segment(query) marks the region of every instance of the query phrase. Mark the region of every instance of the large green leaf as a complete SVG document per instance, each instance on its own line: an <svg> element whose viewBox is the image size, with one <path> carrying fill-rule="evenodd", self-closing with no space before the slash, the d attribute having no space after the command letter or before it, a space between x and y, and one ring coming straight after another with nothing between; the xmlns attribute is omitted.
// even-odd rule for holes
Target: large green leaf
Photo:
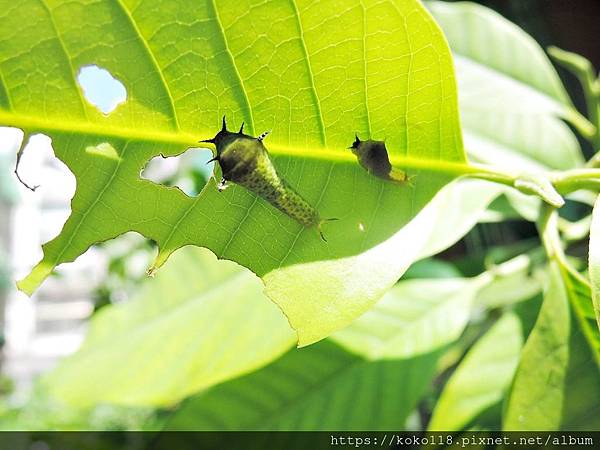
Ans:
<svg viewBox="0 0 600 450"><path fill-rule="evenodd" d="M599 330L600 330L600 196L599 196L594 207L590 232L589 259L589 272L591 283L591 294L593 307Z"/></svg>
<svg viewBox="0 0 600 450"><path fill-rule="evenodd" d="M598 368L600 369L600 331L598 328L592 300L592 292L590 282L563 261L559 261L559 265L564 286L578 325L585 339Z"/></svg>
<svg viewBox="0 0 600 450"><path fill-rule="evenodd" d="M369 359L392 358L405 358L428 353L444 347L457 339L467 325L475 295L483 283L483 279L445 278L443 279L419 279L402 281L386 294L373 308L347 327L335 333L331 338L346 348Z"/></svg>
<svg viewBox="0 0 600 450"><path fill-rule="evenodd" d="M471 230L483 217L485 211L493 200L509 189L505 186L482 180L465 179L450 184L442 189L428 206L438 209L438 218L434 223L434 227L429 239L419 253L419 257L422 258L434 255L446 249L454 244Z"/></svg>
<svg viewBox="0 0 600 450"><path fill-rule="evenodd" d="M402 430L406 420L429 385L435 372L437 353L424 355L412 359L398 360L369 361L345 352L330 342L326 341L304 349L292 351L266 368L245 377L231 381L188 399L166 424L168 430L350 430Z"/></svg>
<svg viewBox="0 0 600 450"><path fill-rule="evenodd" d="M542 49L530 35L489 8L470 2L451 3L428 0L427 6L443 29L453 51L458 82L461 117L465 142L470 159L506 168L512 173L533 173L554 169L567 169L582 165L583 159L577 139L568 126L558 118L569 120L586 134L592 134L593 127L573 106L554 68ZM504 192L514 209L529 220L536 220L540 199L512 191Z"/></svg>
<svg viewBox="0 0 600 450"><path fill-rule="evenodd" d="M597 431L600 427L600 378L598 369L591 351L582 332L574 325L569 346L569 361L565 384L565 401L561 429L568 430Z"/></svg>
<svg viewBox="0 0 600 450"><path fill-rule="evenodd" d="M533 173L553 169L568 169L582 164L583 158L575 135L558 117L567 118L589 133L591 126L573 107L559 78L551 63L537 43L521 29L490 9L474 3L465 2L451 3L431 0L425 3L443 29L453 51L459 86L460 111L467 151L472 159L504 167L514 173ZM539 199L504 189L504 193L521 216L534 221L539 209Z"/></svg>
<svg viewBox="0 0 600 450"><path fill-rule="evenodd" d="M502 426L506 430L524 431L529 430L556 430L560 427L564 402L564 390L569 354L570 324L571 320L566 290L562 282L560 268L553 260L550 264L550 279L545 293L545 297L537 321L524 346L508 401Z"/></svg>
<svg viewBox="0 0 600 450"><path fill-rule="evenodd" d="M303 346L322 338L368 309L401 275L428 236L423 222L407 232L403 228L452 176L412 169L412 183L400 187L366 174L347 149L356 131L362 137L385 138L394 162L407 157L430 169L440 162L464 162L451 56L442 32L417 0L367 1L343 6L332 0L320 2L181 0L159 3L147 0L21 1L0 0L0 124L50 135L56 154L73 171L78 183L71 214L59 236L44 246L44 258L18 286L31 294L58 264L74 260L91 245L132 230L156 241L160 249L155 266L160 266L174 250L189 244L210 248L219 258L236 260L264 279L268 295L285 311ZM244 121L250 134L273 128L267 145L281 174L325 217L340 218L325 229L328 243L237 185L220 194L212 180L196 198L189 198L180 191L140 179L140 170L154 155L177 155L216 132L223 114L234 128ZM76 80L79 69L92 63L108 70L127 88L127 101L106 117L85 101Z"/></svg>
<svg viewBox="0 0 600 450"><path fill-rule="evenodd" d="M542 49L532 37L491 9L469 2L451 3L428 1L427 6L443 29L453 51L459 87L460 108L466 146L471 157L483 161L506 167L512 171L538 171L547 167L558 169L571 168L583 162L578 143L572 132L558 117L570 120L586 133L594 129L574 108L554 68Z"/></svg>
<svg viewBox="0 0 600 450"><path fill-rule="evenodd" d="M100 403L111 403L125 405L168 405L179 401L186 396L219 382L253 371L277 358L294 343L294 334L276 306L265 298L260 280L248 271L229 261L217 261L209 251L191 248L186 248L176 254L170 264L158 273L155 280L146 282L135 298L125 304L105 307L91 321L89 333L80 351L66 360L44 379L44 385L53 396L74 406L87 407Z"/></svg>
<svg viewBox="0 0 600 450"><path fill-rule="evenodd" d="M519 360L519 356L522 345L522 330L518 319L513 313L507 313L479 340L467 354L446 384L436 405L429 426L429 430L460 430L484 410L501 401L510 384Z"/></svg>
<svg viewBox="0 0 600 450"><path fill-rule="evenodd" d="M504 307L528 300L537 295L542 291L545 279L545 272L542 270L531 271L531 259L525 255L521 255L500 266L492 266L490 270L493 280L481 289L477 295L477 304L489 309Z"/></svg>

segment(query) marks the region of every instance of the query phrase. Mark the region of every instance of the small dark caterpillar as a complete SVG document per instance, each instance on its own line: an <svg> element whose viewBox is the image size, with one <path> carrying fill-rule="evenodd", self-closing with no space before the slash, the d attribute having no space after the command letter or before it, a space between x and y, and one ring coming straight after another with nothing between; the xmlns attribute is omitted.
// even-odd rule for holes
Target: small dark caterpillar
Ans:
<svg viewBox="0 0 600 450"><path fill-rule="evenodd" d="M238 133L231 132L227 130L225 117L223 117L222 128L214 138L201 141L214 144L216 148L216 155L210 161L218 161L222 171L222 178L217 187L221 191L227 188L227 183L232 182L242 186L259 196L281 211L307 228L315 227L324 241L326 240L321 230L322 224L332 219L321 219L318 211L314 208L284 180L280 177L270 159L268 152L263 143L264 139L270 132L263 133L256 138L243 133L243 123Z"/></svg>
<svg viewBox="0 0 600 450"><path fill-rule="evenodd" d="M404 183L410 180L405 172L401 170L393 168L390 162L388 153L384 141L367 140L361 141L356 134L354 143L349 148L357 158L360 165L371 174L380 178L397 183Z"/></svg>

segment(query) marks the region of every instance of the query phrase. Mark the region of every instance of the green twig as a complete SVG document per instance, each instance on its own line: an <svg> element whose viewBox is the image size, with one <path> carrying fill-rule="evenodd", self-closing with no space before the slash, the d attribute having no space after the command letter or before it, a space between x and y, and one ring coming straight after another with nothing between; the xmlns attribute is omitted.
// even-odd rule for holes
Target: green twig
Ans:
<svg viewBox="0 0 600 450"><path fill-rule="evenodd" d="M550 180L554 187L563 195L582 189L588 189L594 191L600 191L600 169L588 168L582 169L574 169L562 172L557 172L550 175Z"/></svg>
<svg viewBox="0 0 600 450"><path fill-rule="evenodd" d="M585 166L588 168L600 168L600 151L597 152L597 153L590 158L587 162Z"/></svg>
<svg viewBox="0 0 600 450"><path fill-rule="evenodd" d="M579 81L582 87L584 93L589 121L597 128L595 134L590 137L590 141L594 146L596 150L600 150L600 91L599 87L600 83L596 78L593 66L591 62L582 56L553 46L548 48L548 52L553 59L564 68L573 74Z"/></svg>
<svg viewBox="0 0 600 450"><path fill-rule="evenodd" d="M544 247L548 256L549 261L556 263L559 269L563 285L568 292L567 294L571 308L574 313L582 332L590 346L591 351L598 367L600 367L600 354L596 347L597 337L596 339L597 332L594 327L590 324L586 305L575 299L574 296L581 296L579 292L572 293L578 289L573 285L571 280L574 279L579 283L589 286L589 281L582 276L572 265L566 257L564 251L564 245L560 237L559 228L559 219L557 210L547 205L543 205L537 225ZM590 304L593 298L588 298Z"/></svg>
<svg viewBox="0 0 600 450"><path fill-rule="evenodd" d="M559 235L558 226L558 214L556 208L546 204L543 204L540 209L540 214L536 225L544 248L549 259L555 259L558 261L565 261L562 242Z"/></svg>

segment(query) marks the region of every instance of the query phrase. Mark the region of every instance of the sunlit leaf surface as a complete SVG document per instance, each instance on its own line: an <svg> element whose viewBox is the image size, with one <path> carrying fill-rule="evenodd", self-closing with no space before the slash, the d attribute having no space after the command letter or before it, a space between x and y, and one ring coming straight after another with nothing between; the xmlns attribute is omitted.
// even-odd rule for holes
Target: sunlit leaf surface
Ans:
<svg viewBox="0 0 600 450"><path fill-rule="evenodd" d="M305 349L293 351L265 368L250 375L221 385L186 401L165 425L166 430L397 430L403 429L405 421L428 386L433 376L438 354L432 353L409 359L369 361L345 352L328 340Z"/></svg>
<svg viewBox="0 0 600 450"><path fill-rule="evenodd" d="M403 156L430 161L464 161L451 56L440 30L417 0L370 1L355 3L291 1L245 2L176 0L167 2L119 0L47 1L28 0L17 2L1 0L0 11L0 124L50 135L57 157L66 163L78 181L71 214L59 236L44 246L44 258L18 286L31 294L58 264L74 260L93 244L133 230L158 243L157 268L174 250L189 244L210 248L219 258L231 259L249 268L265 281L268 295L284 310L303 345L319 340L368 309L401 276L427 238L427 228L419 224L419 238L402 230L451 177L424 171L412 171L412 182L401 187L367 175L347 149L357 132L363 138L385 139L392 157ZM176 155L217 132L224 114L235 129L245 120L246 131L255 135L272 128L267 143L279 172L326 218L341 219L326 226L327 244L313 230L305 228L237 185L219 194L212 180L198 197L191 198L174 188L166 188L140 178L140 171L154 155ZM106 70L127 90L127 100L106 116L86 101L77 81L78 72L91 64Z"/></svg>
<svg viewBox="0 0 600 450"><path fill-rule="evenodd" d="M146 281L134 298L124 304L107 306L92 319L87 337L80 351L67 359L43 381L50 394L76 407L89 407L99 403L108 403L124 405L170 405L197 391L261 367L278 357L294 344L294 334L276 306L266 299L259 279L248 271L229 261L217 261L209 251L193 248L186 248L174 255L170 264L157 274L156 279Z"/></svg>

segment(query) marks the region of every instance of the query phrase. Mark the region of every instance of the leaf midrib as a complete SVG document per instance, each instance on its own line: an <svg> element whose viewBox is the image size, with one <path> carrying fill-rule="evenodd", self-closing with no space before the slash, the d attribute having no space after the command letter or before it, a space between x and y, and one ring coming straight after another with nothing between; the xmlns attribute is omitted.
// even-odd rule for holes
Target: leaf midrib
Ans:
<svg viewBox="0 0 600 450"><path fill-rule="evenodd" d="M213 149L209 146L198 142L200 138L214 134L214 130L210 131L200 130L195 134L183 131L158 131L154 129L146 130L138 128L129 128L105 125L97 122L66 121L60 118L53 120L43 119L22 114L15 114L5 111L0 111L0 125L19 128L31 134L40 133L51 135L57 133L86 136L93 136L104 139L113 138L124 141L138 141L183 146L181 152L169 156L175 156L182 153L191 148ZM389 158L394 166L444 173L450 175L460 175L481 172L462 159L449 160L408 157L392 153ZM322 146L316 147L298 147L276 143L270 143L269 152L275 155L350 163L356 164L356 158L350 151Z"/></svg>

